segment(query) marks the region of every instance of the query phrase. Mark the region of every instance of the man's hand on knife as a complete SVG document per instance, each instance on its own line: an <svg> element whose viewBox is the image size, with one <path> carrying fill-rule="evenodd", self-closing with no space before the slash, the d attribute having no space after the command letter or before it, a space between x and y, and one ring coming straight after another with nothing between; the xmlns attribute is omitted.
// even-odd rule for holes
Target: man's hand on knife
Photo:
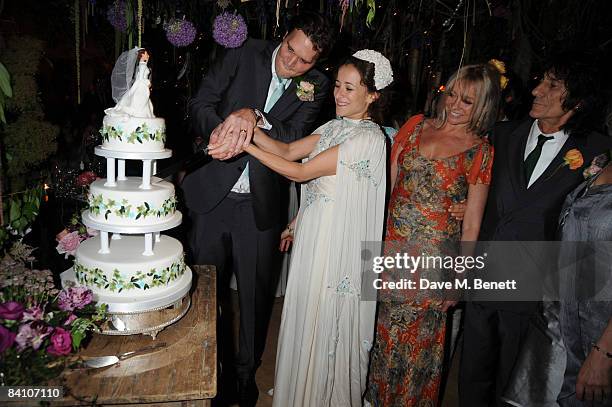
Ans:
<svg viewBox="0 0 612 407"><path fill-rule="evenodd" d="M242 153L244 148L249 144L253 136L253 132L257 122L257 118L253 110L248 108L244 108L232 113L220 124L212 131L208 147L209 153L213 158L223 160L228 159L238 154Z"/></svg>

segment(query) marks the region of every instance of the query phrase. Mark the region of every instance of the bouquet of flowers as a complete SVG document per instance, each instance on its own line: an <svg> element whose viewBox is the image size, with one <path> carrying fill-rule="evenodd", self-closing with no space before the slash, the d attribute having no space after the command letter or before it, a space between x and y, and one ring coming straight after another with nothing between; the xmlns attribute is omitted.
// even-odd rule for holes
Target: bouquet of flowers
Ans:
<svg viewBox="0 0 612 407"><path fill-rule="evenodd" d="M78 350L88 333L96 330L105 321L106 307L94 305L91 290L83 287L69 287L60 291L54 286L52 273L48 270L39 270L28 268L27 263L33 260L32 253L34 249L18 241L0 262L0 385L37 385L57 376L65 366L71 353Z"/></svg>
<svg viewBox="0 0 612 407"><path fill-rule="evenodd" d="M126 9L127 5L125 0L115 0L108 6L107 13L107 19L112 26L119 31L124 32L128 29L128 24L126 16Z"/></svg>
<svg viewBox="0 0 612 407"><path fill-rule="evenodd" d="M213 26L213 39L219 44L227 48L237 48L243 44L247 37L247 26L243 18L240 14L224 12L215 18Z"/></svg>
<svg viewBox="0 0 612 407"><path fill-rule="evenodd" d="M164 25L164 29L166 32L166 39L172 44L177 47L184 47L190 45L194 41L197 31L192 22L184 19L172 19Z"/></svg>
<svg viewBox="0 0 612 407"><path fill-rule="evenodd" d="M70 225L56 235L56 240L58 244L56 248L59 254L65 254L65 259L69 256L75 256L76 251L82 242L98 234L98 231L87 227L80 222L80 215L77 213L71 218Z"/></svg>

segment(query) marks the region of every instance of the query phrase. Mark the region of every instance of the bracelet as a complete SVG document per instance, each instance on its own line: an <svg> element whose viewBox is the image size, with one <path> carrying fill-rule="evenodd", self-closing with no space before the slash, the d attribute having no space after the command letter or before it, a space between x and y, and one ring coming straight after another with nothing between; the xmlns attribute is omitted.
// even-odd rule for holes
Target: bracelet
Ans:
<svg viewBox="0 0 612 407"><path fill-rule="evenodd" d="M604 350L596 344L593 344L592 347L596 350L602 353L604 353L607 358L612 358L612 353L608 352Z"/></svg>
<svg viewBox="0 0 612 407"><path fill-rule="evenodd" d="M289 223L286 228L289 232L289 233L293 234L294 230L294 229Z"/></svg>

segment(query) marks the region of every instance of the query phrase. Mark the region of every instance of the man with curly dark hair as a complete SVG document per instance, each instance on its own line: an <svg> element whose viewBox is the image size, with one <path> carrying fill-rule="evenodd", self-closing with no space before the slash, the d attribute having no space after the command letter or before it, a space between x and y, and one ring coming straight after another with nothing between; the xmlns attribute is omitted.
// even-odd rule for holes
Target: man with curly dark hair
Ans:
<svg viewBox="0 0 612 407"><path fill-rule="evenodd" d="M314 68L315 64L331 48L332 32L326 20L318 14L306 12L296 17L290 30L279 44L269 41L249 39L240 47L229 51L213 65L203 79L198 93L189 105L196 134L203 139L203 145L222 141L224 146L212 155L215 160L187 175L182 185L192 224L190 247L195 264L211 264L216 266L221 284L226 283L233 272L237 279L240 313L239 351L235 361L240 406L255 406L259 393L254 378L264 349L270 312L278 273L277 260L283 210L280 203L287 186L277 174L243 151L244 146L249 144L255 128L259 127L271 137L287 143L310 134L330 87L328 77ZM232 353L231 338L225 338L229 345L221 353ZM221 368L227 382L227 357L226 362ZM226 285L220 285L222 294ZM228 325L232 321L220 321Z"/></svg>
<svg viewBox="0 0 612 407"><path fill-rule="evenodd" d="M532 91L534 98L528 118L524 120L498 123L490 137L495 150L491 186L478 241L556 241L558 220L562 205L567 195L584 180L583 173L595 157L612 148L612 140L593 130L603 124L603 120L594 118L601 115L601 79L597 64L580 54L564 53L549 59L541 81ZM471 407L506 405L502 398L526 335L529 320L538 309L538 301L508 301L467 301L464 322L464 339L459 378L460 406ZM530 275L518 281L517 286L532 284L538 279ZM556 266L545 259L533 258L533 264ZM543 266L538 272L544 276L547 272Z"/></svg>

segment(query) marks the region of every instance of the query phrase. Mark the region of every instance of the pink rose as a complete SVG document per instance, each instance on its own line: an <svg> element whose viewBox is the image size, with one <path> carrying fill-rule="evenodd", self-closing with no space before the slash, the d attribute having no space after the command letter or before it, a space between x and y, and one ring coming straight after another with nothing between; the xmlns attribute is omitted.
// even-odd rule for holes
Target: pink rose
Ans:
<svg viewBox="0 0 612 407"><path fill-rule="evenodd" d="M24 324L19 327L15 340L18 350L21 351L30 345L35 351L39 348L46 337L52 332L53 328L45 324L41 321L35 321L30 323Z"/></svg>
<svg viewBox="0 0 612 407"><path fill-rule="evenodd" d="M62 328L55 328L52 335L50 339L51 345L47 347L47 352L52 355L58 356L62 356L70 354L72 347L72 341L70 333L66 330Z"/></svg>
<svg viewBox="0 0 612 407"><path fill-rule="evenodd" d="M62 240L65 236L69 234L69 231L67 229L63 229L62 231L57 234L56 235L56 241L58 242Z"/></svg>
<svg viewBox="0 0 612 407"><path fill-rule="evenodd" d="M3 326L0 325L0 353L2 353L6 350L12 346L15 341L16 334Z"/></svg>
<svg viewBox="0 0 612 407"><path fill-rule="evenodd" d="M19 303L14 301L11 301L0 304L0 318L10 320L19 320L22 318L25 308Z"/></svg>
<svg viewBox="0 0 612 407"><path fill-rule="evenodd" d="M312 83L305 81L301 81L299 85L299 86L304 92L309 93L314 91L314 86Z"/></svg>
<svg viewBox="0 0 612 407"><path fill-rule="evenodd" d="M296 94L299 100L311 102L314 101L315 89L315 85L307 81L300 81L298 87L297 85Z"/></svg>
<svg viewBox="0 0 612 407"><path fill-rule="evenodd" d="M58 242L57 248L56 248L59 254L65 254L65 258L67 259L69 255L74 256L81 242L81 238L77 231L74 231L63 235ZM59 236L63 232L60 232Z"/></svg>
<svg viewBox="0 0 612 407"><path fill-rule="evenodd" d="M29 308L24 312L23 317L23 321L29 321L42 320L44 315L43 311L43 307L39 305L35 306L33 306Z"/></svg>
<svg viewBox="0 0 612 407"><path fill-rule="evenodd" d="M80 309L92 302L93 298L92 291L84 287L70 287L61 291L58 297L58 306L61 310L66 311L72 311L75 309Z"/></svg>

